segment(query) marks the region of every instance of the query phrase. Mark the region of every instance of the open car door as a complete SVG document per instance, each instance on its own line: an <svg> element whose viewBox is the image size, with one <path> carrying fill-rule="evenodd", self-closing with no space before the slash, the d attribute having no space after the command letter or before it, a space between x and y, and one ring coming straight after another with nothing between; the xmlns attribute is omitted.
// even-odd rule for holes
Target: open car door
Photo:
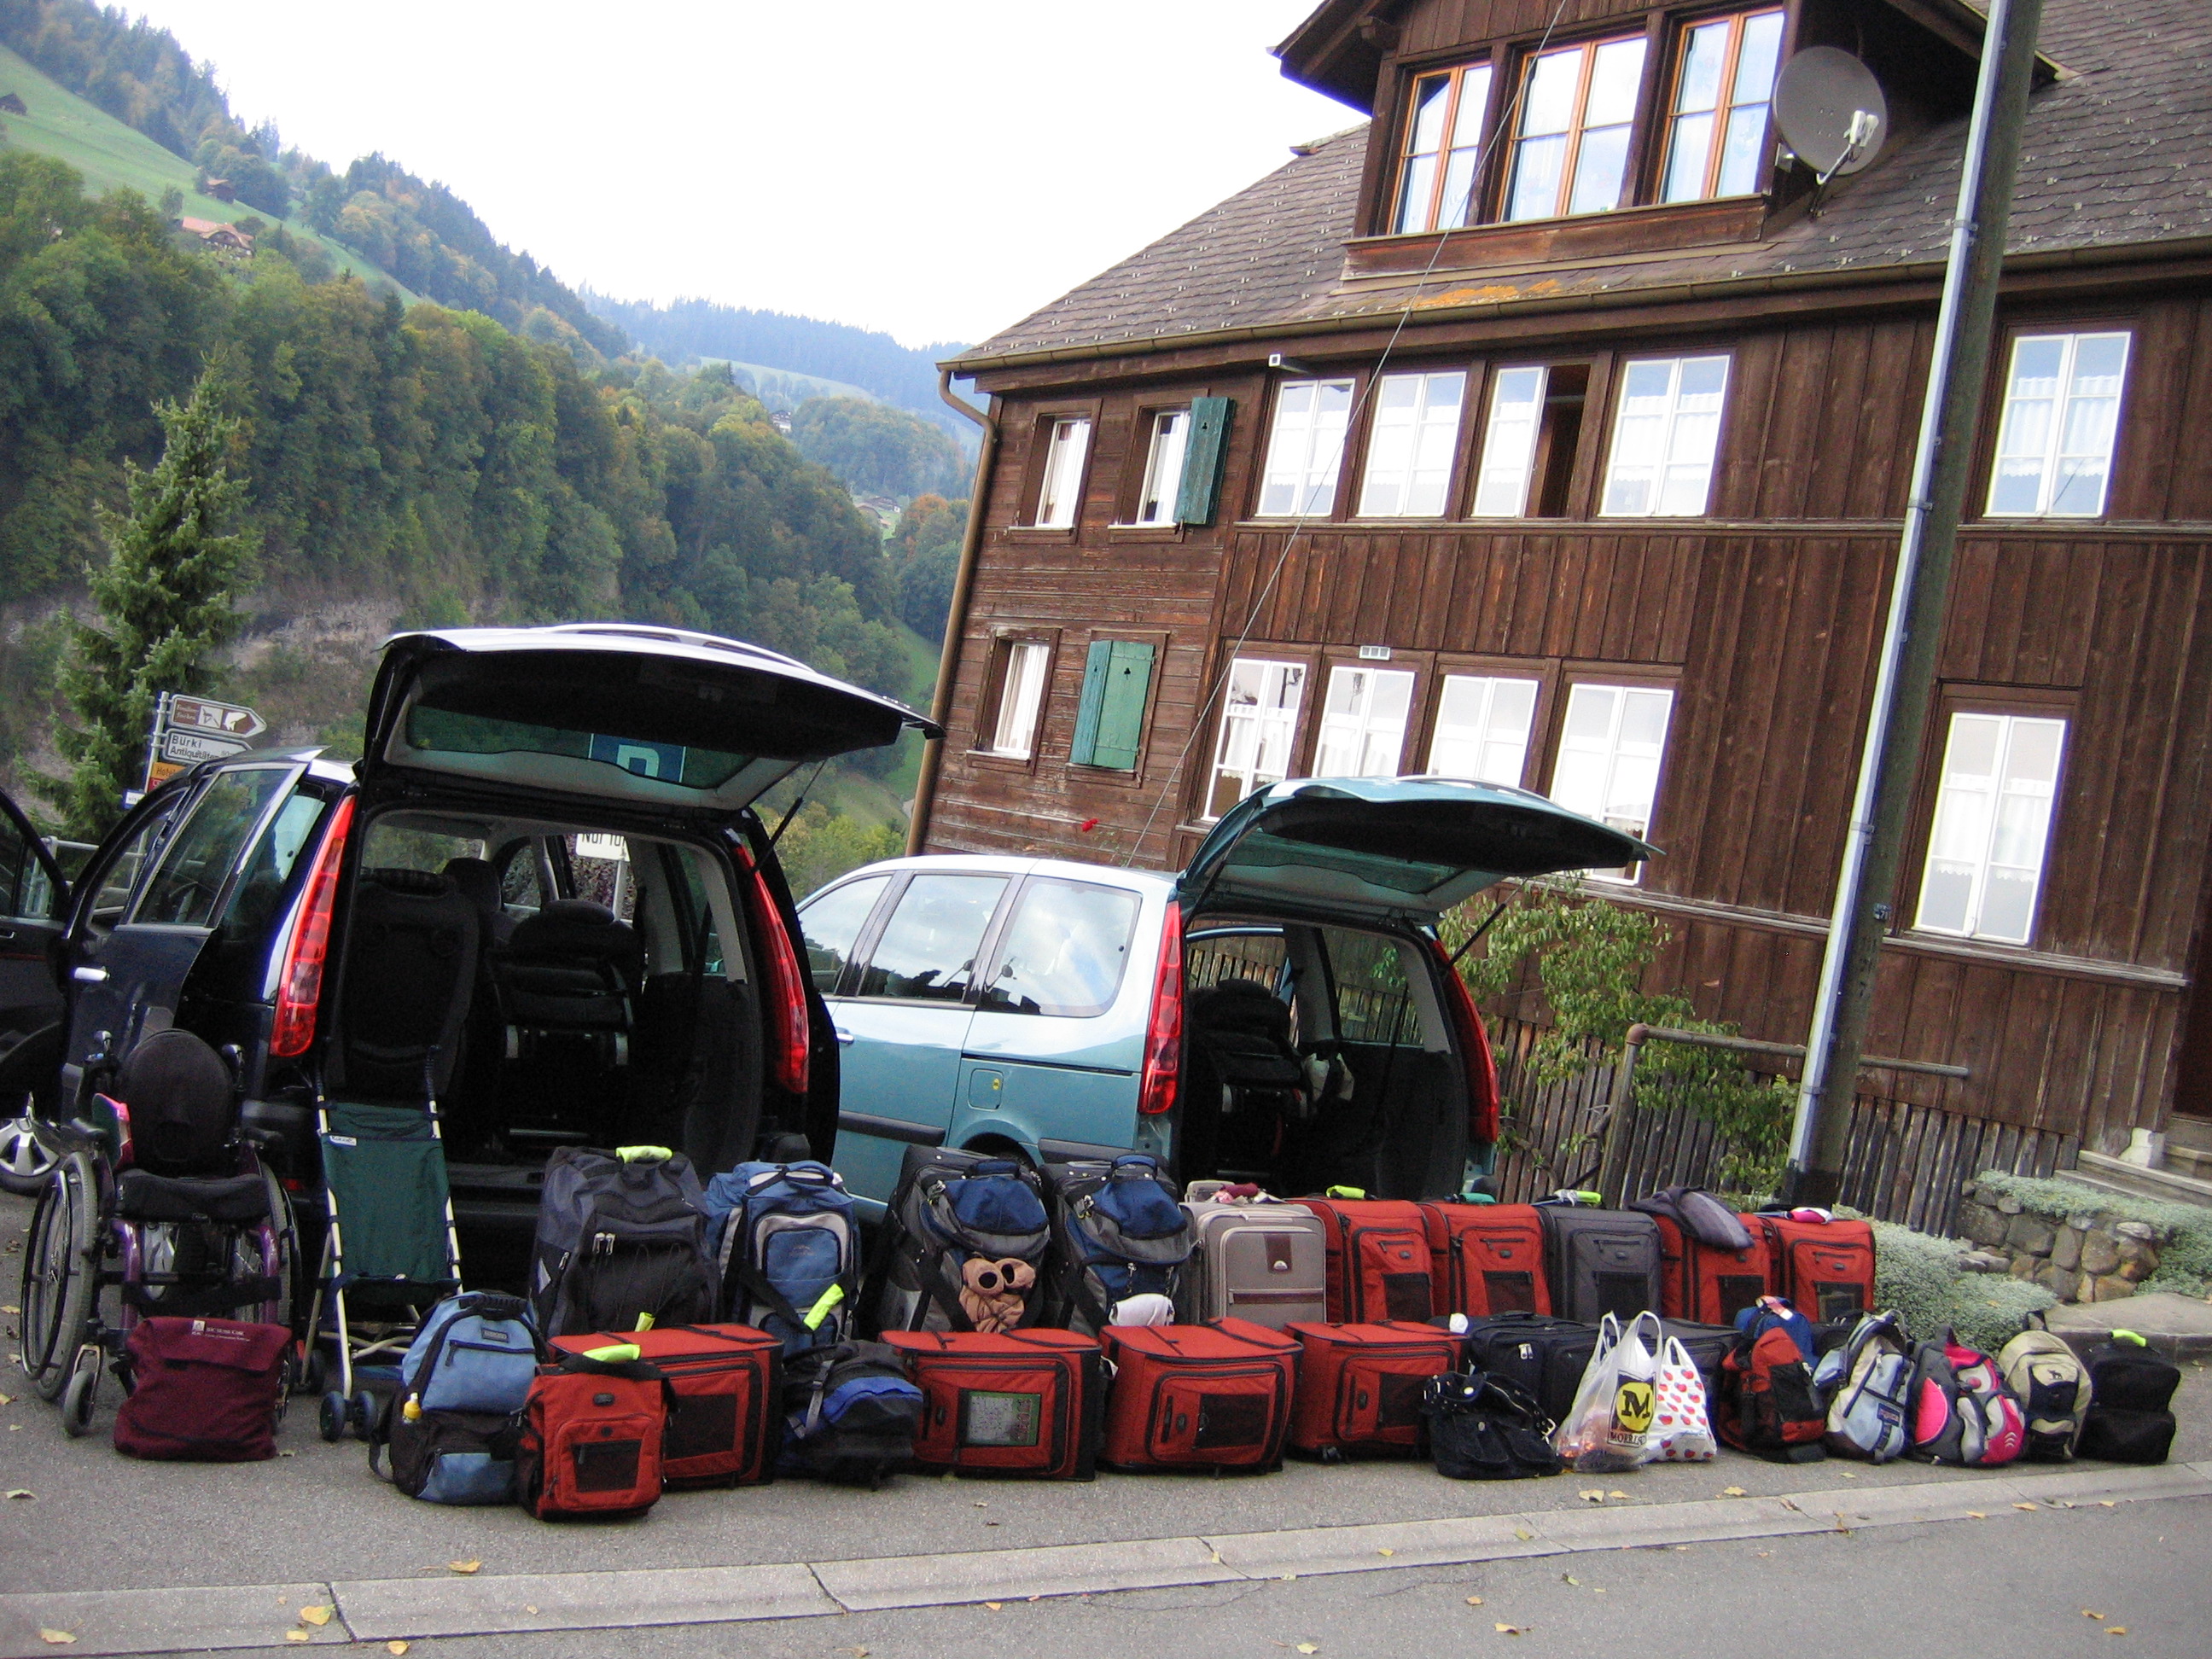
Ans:
<svg viewBox="0 0 2212 1659"><path fill-rule="evenodd" d="M1433 926L1441 914L1500 880L1574 870L1621 868L1655 855L1656 849L1621 830L1560 807L1542 796L1514 787L1431 777L1294 779L1255 792L1222 817L1179 880L1178 893L1186 914L1242 907L1274 914L1323 914L1349 921L1388 919Z"/></svg>

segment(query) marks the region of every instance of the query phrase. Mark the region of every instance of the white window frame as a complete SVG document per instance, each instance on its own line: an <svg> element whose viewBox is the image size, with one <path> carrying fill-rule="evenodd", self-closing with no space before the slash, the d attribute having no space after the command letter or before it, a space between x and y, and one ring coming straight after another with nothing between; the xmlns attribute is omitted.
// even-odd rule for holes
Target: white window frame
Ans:
<svg viewBox="0 0 2212 1659"><path fill-rule="evenodd" d="M1015 639L1002 641L1004 652L991 742L982 752L994 757L1026 761L1033 757L1053 649L1048 641Z"/></svg>
<svg viewBox="0 0 2212 1659"><path fill-rule="evenodd" d="M1951 714L1914 925L1918 931L2025 945L2033 938L2058 787L2064 768L2068 720L2061 715L2020 714L1962 709ZM2007 873L2027 881L2026 923L2017 933L1996 931L1985 925L1992 877ZM1962 731L1971 721L1993 726L1993 763L1989 772L1970 775L1953 770ZM1966 877L1967 894L1961 925L1947 925L1929 916L1931 890L1940 872ZM2012 769L2017 740L2031 727L2055 740L2049 778L2017 776ZM1999 859L2000 838L2007 830L2007 805L2022 813L2008 827L2032 832L2033 862Z"/></svg>
<svg viewBox="0 0 2212 1659"><path fill-rule="evenodd" d="M1092 426L1089 416L1073 416L1052 418L1045 440L1045 459L1040 483L1033 528L1073 529L1079 514Z"/></svg>
<svg viewBox="0 0 2212 1659"><path fill-rule="evenodd" d="M1151 411L1147 422L1146 459L1132 524L1148 527L1167 527L1175 525L1191 423L1191 410L1185 407Z"/></svg>
<svg viewBox="0 0 2212 1659"><path fill-rule="evenodd" d="M1730 355L1722 352L1671 357L1633 357L1620 363L1613 423L1599 516L1642 518L1705 516L1709 504L1732 368ZM1687 407L1682 385L1692 367L1718 363L1721 377L1711 409ZM1629 386L1637 369L1663 367L1668 376L1656 410L1632 406ZM1632 423L1650 421L1658 423L1653 459L1629 461L1623 457L1623 441ZM1622 492L1640 486L1646 492L1630 506ZM1694 475L1694 498L1687 489Z"/></svg>
<svg viewBox="0 0 2212 1659"><path fill-rule="evenodd" d="M1327 517L1332 513L1356 392L1356 381L1348 376L1284 381L1278 388L1256 516L1268 518ZM1341 392L1341 408L1331 410L1321 406L1324 395L1333 390ZM1289 491L1281 501L1273 500L1279 489Z"/></svg>
<svg viewBox="0 0 2212 1659"><path fill-rule="evenodd" d="M1259 658L1233 659L1223 691L1223 708L1214 762L1208 775L1206 800L1201 816L1209 821L1219 815L1212 810L1223 778L1235 778L1240 786L1234 799L1241 799L1265 784L1281 781L1291 774L1304 686L1311 667L1306 661ZM1237 701L1240 678L1254 688L1251 702ZM1280 768L1262 763L1279 757Z"/></svg>
<svg viewBox="0 0 2212 1659"><path fill-rule="evenodd" d="M1548 391L1549 369L1541 366L1516 365L1497 369L1492 374L1482 446L1477 469L1471 517L1525 517L1534 482L1534 462L1540 439ZM1525 421L1505 411L1505 393L1533 384L1534 400L1516 397L1513 406L1528 405L1530 411Z"/></svg>
<svg viewBox="0 0 2212 1659"><path fill-rule="evenodd" d="M1648 684L1612 684L1583 680L1570 686L1557 751L1553 760L1552 800L1646 841L1656 814L1671 723L1673 689ZM1632 697L1656 698L1660 702L1660 735L1647 753L1633 751L1623 736L1626 717ZM1579 799L1574 789L1563 792L1561 769L1571 751L1589 755L1599 762L1597 785L1593 799ZM1595 744L1573 735L1578 706L1601 696L1613 700L1604 714L1604 730ZM1638 885L1644 866L1639 862L1618 869L1588 871L1591 878L1626 885ZM1623 775L1648 767L1649 784L1639 799L1622 800L1623 790L1638 788Z"/></svg>
<svg viewBox="0 0 2212 1659"><path fill-rule="evenodd" d="M1991 470L1985 516L2094 518L2105 514L2132 347L2131 330L2106 329L2068 332L2041 331L2015 335L2008 357L2004 401ZM2079 388L2075 369L2084 342L2120 342L2120 363L2112 391L2084 394ZM2022 396L2021 370L2023 348L2055 341L2061 343L2061 369L2049 396ZM1999 507L1998 500L2008 462L2033 462L2038 470L2035 505L2032 508ZM2100 465L2094 501L2062 503L2067 465L2093 459ZM2098 431L2084 435L2074 431L2077 410L2099 402L2109 405ZM2042 404L2049 410L2039 436L2029 428L2029 407ZM2087 434L2090 443L2076 441Z"/></svg>
<svg viewBox="0 0 2212 1659"><path fill-rule="evenodd" d="M1466 410L1468 374L1463 369L1393 373L1381 377L1373 394L1358 513L1363 517L1439 518L1447 513L1460 432ZM1394 407L1390 400L1393 387L1411 382L1413 392L1412 402ZM1455 392L1449 404L1440 401L1438 394L1449 386Z"/></svg>
<svg viewBox="0 0 2212 1659"><path fill-rule="evenodd" d="M1542 682L1524 677L1449 672L1443 676L1426 768L1431 775L1463 777L1517 787L1522 786ZM1500 733L1498 702L1505 687L1516 688L1512 696L1526 696L1527 704L1520 722L1517 740ZM1451 764L1443 751L1452 743L1473 747L1480 758L1473 768ZM1455 692L1474 700L1471 719L1454 720L1449 714ZM1510 766L1502 763L1502 750L1510 747L1512 752Z"/></svg>
<svg viewBox="0 0 2212 1659"><path fill-rule="evenodd" d="M1316 776L1395 776L1399 774L1407 734L1412 721L1418 677L1413 671L1361 663L1332 664L1322 707L1313 771ZM1395 716L1377 708L1377 699L1386 692L1401 694ZM1340 685L1351 706L1334 710Z"/></svg>

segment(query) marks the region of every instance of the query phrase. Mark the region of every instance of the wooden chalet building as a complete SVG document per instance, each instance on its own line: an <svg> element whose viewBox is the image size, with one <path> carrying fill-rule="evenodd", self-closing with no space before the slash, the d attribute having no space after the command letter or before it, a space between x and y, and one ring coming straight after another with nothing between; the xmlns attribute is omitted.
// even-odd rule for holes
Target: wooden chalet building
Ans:
<svg viewBox="0 0 2212 1659"><path fill-rule="evenodd" d="M1178 865L1226 803L1285 775L1430 770L1514 781L1637 830L1666 851L1616 896L1663 915L1674 940L1653 976L1758 1038L1805 1040L1903 510L1983 20L1960 0L1819 0L1656 7L1639 0L1327 0L1278 51L1286 74L1371 116L948 365L992 397L972 583L951 626L950 731L926 815L926 846ZM1955 572L1924 769L1868 1048L1969 1067L1966 1082L1869 1073L1868 1089L1972 1123L1978 1158L2041 1169L2145 1146L2137 1129L2212 1146L2212 37L2203 0L2048 0L1967 524ZM1779 145L1766 110L1778 63L1816 43L1849 49L1884 87L1891 129L1874 164L1824 191Z"/></svg>

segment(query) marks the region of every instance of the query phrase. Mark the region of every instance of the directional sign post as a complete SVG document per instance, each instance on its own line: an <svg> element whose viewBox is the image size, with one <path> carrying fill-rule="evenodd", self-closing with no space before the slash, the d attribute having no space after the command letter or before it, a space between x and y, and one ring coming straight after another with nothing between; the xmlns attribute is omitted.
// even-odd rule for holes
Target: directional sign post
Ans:
<svg viewBox="0 0 2212 1659"><path fill-rule="evenodd" d="M265 720L252 708L200 697L164 693L159 698L149 746L144 788L149 791L195 763L245 751L252 746L252 740L268 729Z"/></svg>

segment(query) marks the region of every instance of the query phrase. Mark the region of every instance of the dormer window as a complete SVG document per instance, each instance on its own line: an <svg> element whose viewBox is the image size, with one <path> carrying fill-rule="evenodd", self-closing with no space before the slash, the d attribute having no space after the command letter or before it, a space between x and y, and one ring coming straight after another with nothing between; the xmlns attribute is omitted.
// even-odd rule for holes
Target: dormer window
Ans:
<svg viewBox="0 0 2212 1659"><path fill-rule="evenodd" d="M1397 234L1456 228L1474 222L1477 216L1481 126L1492 83L1492 65L1483 61L1419 76L1414 83L1399 167L1399 185L1391 230Z"/></svg>
<svg viewBox="0 0 2212 1659"><path fill-rule="evenodd" d="M1784 15L1778 7L1691 24L1683 33L1668 134L1662 200L1672 203L1754 193L1761 187L1766 158L1768 105L1779 64Z"/></svg>
<svg viewBox="0 0 2212 1659"><path fill-rule="evenodd" d="M1630 142L1646 49L1646 39L1641 33L1629 38L1589 42L1537 53L1526 62L1503 218L1513 221L1557 217L1610 210L1622 205L1627 179Z"/></svg>

